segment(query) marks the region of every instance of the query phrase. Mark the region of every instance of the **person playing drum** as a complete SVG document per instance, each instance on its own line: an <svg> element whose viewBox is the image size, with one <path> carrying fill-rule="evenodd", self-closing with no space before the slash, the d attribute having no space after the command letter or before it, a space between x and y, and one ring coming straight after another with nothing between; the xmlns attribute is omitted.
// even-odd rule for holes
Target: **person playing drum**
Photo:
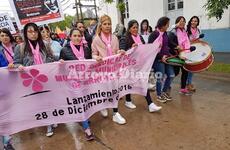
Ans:
<svg viewBox="0 0 230 150"><path fill-rule="evenodd" d="M201 33L198 27L200 22L199 18L197 16L193 16L189 21L187 25L187 31L190 41L191 44L197 43L201 43L206 44L205 42L200 40L199 38L201 34ZM194 91L196 90L193 84L192 83L193 74L192 72L188 72L187 85L187 89L190 91L196 92Z"/></svg>
<svg viewBox="0 0 230 150"><path fill-rule="evenodd" d="M163 41L162 46L160 51L157 55L153 65L155 74L157 79L156 86L157 97L157 101L162 102L164 102L172 100L172 99L167 91L169 91L170 86L172 81L175 76L173 68L173 66L168 64L164 63L167 57L169 57L172 55L169 51L168 42L168 37L167 32L166 32L169 26L169 21L171 20L167 17L162 17L158 20L155 31L150 34L148 41L148 43L153 43L162 32ZM164 83L162 82L166 73L166 79ZM164 86L162 90L162 88L163 84Z"/></svg>
<svg viewBox="0 0 230 150"><path fill-rule="evenodd" d="M183 16L179 16L176 20L175 25L176 23L176 27L171 30L168 35L169 37L169 46L172 54L180 56L179 55L179 53L184 52L190 52L190 42L185 29L185 25L186 21L184 17ZM181 77L181 88L179 92L181 94L189 95L193 94L186 88L186 83L188 75L188 71L186 71L183 67L175 66L174 65L174 70L176 77L179 73L181 69L182 72Z"/></svg>

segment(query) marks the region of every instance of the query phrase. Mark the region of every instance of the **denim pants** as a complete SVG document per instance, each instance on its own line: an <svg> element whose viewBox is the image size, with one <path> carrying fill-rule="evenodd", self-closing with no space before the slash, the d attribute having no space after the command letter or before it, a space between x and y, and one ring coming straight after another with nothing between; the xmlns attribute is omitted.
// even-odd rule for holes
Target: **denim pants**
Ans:
<svg viewBox="0 0 230 150"><path fill-rule="evenodd" d="M6 145L10 142L11 138L11 136L3 136L2 139L4 145Z"/></svg>
<svg viewBox="0 0 230 150"><path fill-rule="evenodd" d="M84 130L88 128L89 128L89 121L87 120L80 123L82 123L82 126Z"/></svg>
<svg viewBox="0 0 230 150"><path fill-rule="evenodd" d="M188 84L192 84L193 73L192 72L188 72L187 83Z"/></svg>
<svg viewBox="0 0 230 150"><path fill-rule="evenodd" d="M169 65L164 63L159 60L156 60L154 63L154 68L155 76L157 80L156 84L156 88L157 96L160 96L162 92L168 92L166 91L170 88L171 82L172 82L174 77L175 77L174 69L172 65ZM166 75L166 79L164 80L165 75ZM163 90L162 88L163 85Z"/></svg>

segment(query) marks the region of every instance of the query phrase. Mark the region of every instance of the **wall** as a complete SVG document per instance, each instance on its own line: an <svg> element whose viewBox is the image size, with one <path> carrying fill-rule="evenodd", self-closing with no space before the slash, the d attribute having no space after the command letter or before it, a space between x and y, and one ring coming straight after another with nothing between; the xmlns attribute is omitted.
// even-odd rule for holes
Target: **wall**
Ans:
<svg viewBox="0 0 230 150"><path fill-rule="evenodd" d="M205 35L205 36L204 40L209 42L208 43L212 46L214 52L230 52L230 28L226 29L214 29L206 30L202 30L202 33L206 34Z"/></svg>
<svg viewBox="0 0 230 150"><path fill-rule="evenodd" d="M164 15L164 9L163 0L129 0L129 16L130 14L129 20L134 19L136 19L139 23L144 19L148 19L151 26L154 28L156 24L158 19Z"/></svg>
<svg viewBox="0 0 230 150"><path fill-rule="evenodd" d="M114 2L110 4L106 4L105 5L104 0L99 0L99 3L96 5L99 6L98 16L101 16L105 14L110 16L112 20L112 31L114 31L116 26L117 23L118 25L119 20L118 11L116 7L116 2Z"/></svg>
<svg viewBox="0 0 230 150"><path fill-rule="evenodd" d="M207 0L184 0L184 16L188 22L190 18L195 15L199 17L201 21L200 26L201 29L214 29L225 28L229 28L230 26L230 9L224 11L226 12L223 14L223 18L218 22L217 22L216 18L212 18L209 20L206 14L208 14L207 13L203 7L205 4Z"/></svg>

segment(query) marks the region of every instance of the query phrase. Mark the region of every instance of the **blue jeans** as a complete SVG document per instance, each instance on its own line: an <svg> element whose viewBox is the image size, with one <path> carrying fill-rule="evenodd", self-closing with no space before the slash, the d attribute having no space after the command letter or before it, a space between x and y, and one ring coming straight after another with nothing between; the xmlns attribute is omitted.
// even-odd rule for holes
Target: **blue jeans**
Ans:
<svg viewBox="0 0 230 150"><path fill-rule="evenodd" d="M192 84L193 73L192 72L188 72L187 83L188 84Z"/></svg>
<svg viewBox="0 0 230 150"><path fill-rule="evenodd" d="M87 120L82 122L82 126L84 130L88 128L89 128L89 121Z"/></svg>
<svg viewBox="0 0 230 150"><path fill-rule="evenodd" d="M156 60L154 63L154 68L155 76L157 80L156 84L156 88L157 96L160 96L162 92L167 92L167 91L170 87L172 81L175 76L175 75L174 71L173 66L169 65L164 63L159 60ZM164 83L164 80L165 75L166 73L166 79ZM163 85L163 90L162 88Z"/></svg>
<svg viewBox="0 0 230 150"><path fill-rule="evenodd" d="M4 145L6 145L10 142L11 138L11 136L3 136L2 140Z"/></svg>

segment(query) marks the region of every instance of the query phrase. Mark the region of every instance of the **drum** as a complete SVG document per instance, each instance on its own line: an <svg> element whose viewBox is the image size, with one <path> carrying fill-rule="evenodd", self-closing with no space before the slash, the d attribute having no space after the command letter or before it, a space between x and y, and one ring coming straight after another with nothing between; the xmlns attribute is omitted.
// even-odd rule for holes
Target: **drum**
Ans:
<svg viewBox="0 0 230 150"><path fill-rule="evenodd" d="M169 57L165 60L167 61L164 61L164 63L175 66L183 66L185 63L185 61L177 57L173 56L174 57Z"/></svg>
<svg viewBox="0 0 230 150"><path fill-rule="evenodd" d="M183 52L179 54L180 58L185 59L185 65L183 66L185 70L186 70L190 72L200 72L205 70L209 68L212 64L214 60L214 58L212 54L211 48L208 44L200 43L196 43L191 45L196 47L196 50L191 52L185 53Z"/></svg>

